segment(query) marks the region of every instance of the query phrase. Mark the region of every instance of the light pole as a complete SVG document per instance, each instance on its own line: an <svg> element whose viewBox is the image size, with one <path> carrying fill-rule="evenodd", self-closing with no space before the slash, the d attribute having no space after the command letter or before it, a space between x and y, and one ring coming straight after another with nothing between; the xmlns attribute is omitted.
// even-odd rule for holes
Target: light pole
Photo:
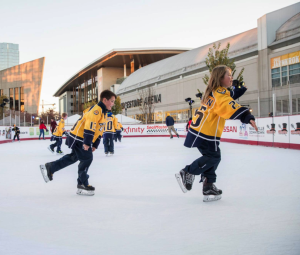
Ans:
<svg viewBox="0 0 300 255"><path fill-rule="evenodd" d="M190 98L186 98L185 101L189 103L190 109L190 117L192 117L192 104L196 102L193 100L189 97Z"/></svg>

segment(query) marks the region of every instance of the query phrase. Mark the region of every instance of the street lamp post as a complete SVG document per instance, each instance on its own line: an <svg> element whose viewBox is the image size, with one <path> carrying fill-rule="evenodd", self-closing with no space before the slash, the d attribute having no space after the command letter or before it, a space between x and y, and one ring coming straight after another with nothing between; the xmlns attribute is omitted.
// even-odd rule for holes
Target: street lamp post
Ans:
<svg viewBox="0 0 300 255"><path fill-rule="evenodd" d="M186 98L185 101L189 103L190 109L190 117L192 117L192 104L196 102L190 98Z"/></svg>

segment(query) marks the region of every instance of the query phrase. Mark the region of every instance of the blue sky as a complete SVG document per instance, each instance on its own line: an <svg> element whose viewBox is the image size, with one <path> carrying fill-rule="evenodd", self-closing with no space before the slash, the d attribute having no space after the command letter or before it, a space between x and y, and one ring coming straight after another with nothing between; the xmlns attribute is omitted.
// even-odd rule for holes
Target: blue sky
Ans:
<svg viewBox="0 0 300 255"><path fill-rule="evenodd" d="M157 47L182 47L195 48L248 30L257 27L257 19L265 14L298 2L290 0L280 1L275 0L251 1L228 1L216 0L212 1L192 0L179 1L159 0L148 1L138 0L122 1L118 0L108 1L96 1L92 0L80 1L76 0L44 1L39 0L15 1L0 0L0 42L9 42L19 44L20 52L20 64L42 57L46 57L41 98L47 103L58 103L57 99L52 96L59 87L74 74L84 66L105 53L114 48Z"/></svg>

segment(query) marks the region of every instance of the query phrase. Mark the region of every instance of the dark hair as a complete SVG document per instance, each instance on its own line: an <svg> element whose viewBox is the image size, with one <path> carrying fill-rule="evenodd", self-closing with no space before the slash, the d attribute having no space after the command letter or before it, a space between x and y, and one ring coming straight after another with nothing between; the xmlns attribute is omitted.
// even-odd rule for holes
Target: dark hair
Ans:
<svg viewBox="0 0 300 255"><path fill-rule="evenodd" d="M69 114L65 113L62 113L61 117L62 115L62 119L63 118L67 116Z"/></svg>
<svg viewBox="0 0 300 255"><path fill-rule="evenodd" d="M108 101L109 100L113 97L115 97L116 100L117 96L112 91L108 90L105 90L101 92L100 97L100 101L104 101L103 100L105 97Z"/></svg>
<svg viewBox="0 0 300 255"><path fill-rule="evenodd" d="M192 120L191 116L189 119L190 120Z"/></svg>
<svg viewBox="0 0 300 255"><path fill-rule="evenodd" d="M42 121L41 119L41 123L44 123L43 119Z"/></svg>

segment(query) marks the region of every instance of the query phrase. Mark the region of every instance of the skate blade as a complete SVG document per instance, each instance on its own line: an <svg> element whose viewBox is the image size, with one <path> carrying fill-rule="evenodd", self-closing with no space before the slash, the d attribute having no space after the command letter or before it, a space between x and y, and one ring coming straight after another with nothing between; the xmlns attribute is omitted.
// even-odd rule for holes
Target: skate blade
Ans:
<svg viewBox="0 0 300 255"><path fill-rule="evenodd" d="M184 186L181 180L181 178L180 174L175 174L175 177L180 187L184 194L185 193L187 192L187 190Z"/></svg>
<svg viewBox="0 0 300 255"><path fill-rule="evenodd" d="M220 200L222 196L220 195L204 195L203 202L210 202Z"/></svg>
<svg viewBox="0 0 300 255"><path fill-rule="evenodd" d="M77 189L77 194L80 195L89 196L93 196L95 194L94 191L90 191L81 189Z"/></svg>
<svg viewBox="0 0 300 255"><path fill-rule="evenodd" d="M56 153L56 155L64 155L64 153Z"/></svg>
<svg viewBox="0 0 300 255"><path fill-rule="evenodd" d="M48 150L53 154L54 154L54 150L53 152L50 147L49 145Z"/></svg>
<svg viewBox="0 0 300 255"><path fill-rule="evenodd" d="M40 165L40 169L45 182L46 182L46 183L50 181L47 174L47 171L44 165Z"/></svg>

